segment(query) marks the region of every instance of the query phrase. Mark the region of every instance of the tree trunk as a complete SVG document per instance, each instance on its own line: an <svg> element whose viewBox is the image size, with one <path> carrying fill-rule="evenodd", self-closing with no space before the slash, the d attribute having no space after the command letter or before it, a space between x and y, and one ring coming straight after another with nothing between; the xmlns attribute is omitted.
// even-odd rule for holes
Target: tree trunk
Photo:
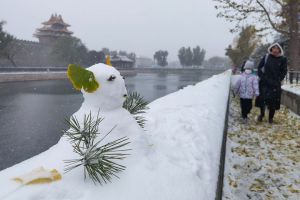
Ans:
<svg viewBox="0 0 300 200"><path fill-rule="evenodd" d="M290 0L288 8L289 12L289 20L288 18L289 24L289 42L288 46L289 50L289 70L295 70L300 71L300 59L299 61L300 49L299 31L298 18L299 9L299 4L300 4L298 0Z"/></svg>
<svg viewBox="0 0 300 200"><path fill-rule="evenodd" d="M14 62L13 57L12 59L9 55L7 58L11 63L14 67L17 67L16 63Z"/></svg>

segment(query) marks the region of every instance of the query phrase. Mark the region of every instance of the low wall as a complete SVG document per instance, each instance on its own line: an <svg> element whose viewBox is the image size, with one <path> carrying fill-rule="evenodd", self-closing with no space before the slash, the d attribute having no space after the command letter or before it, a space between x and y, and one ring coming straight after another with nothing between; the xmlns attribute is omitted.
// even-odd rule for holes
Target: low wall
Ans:
<svg viewBox="0 0 300 200"><path fill-rule="evenodd" d="M228 125L229 113L230 95L230 91L229 89L228 94L227 101L226 114L224 122L223 136L221 150L220 158L219 171L217 186L215 200L222 200L223 196L224 177L225 168L226 152L227 139L228 131Z"/></svg>
<svg viewBox="0 0 300 200"><path fill-rule="evenodd" d="M294 93L284 90L282 90L281 103L282 104L286 106L291 110L297 114L300 115L300 96Z"/></svg>
<svg viewBox="0 0 300 200"><path fill-rule="evenodd" d="M33 72L29 73L23 72L24 73L21 72L17 73L0 73L0 82L5 82L26 81L45 80L52 80L65 79L67 78L66 73L67 72Z"/></svg>
<svg viewBox="0 0 300 200"><path fill-rule="evenodd" d="M50 72L10 72L0 73L0 83L3 82L8 82L25 81L29 81L48 80L54 80L67 79L66 71L62 71L54 72L48 71ZM120 71L121 75L126 76L136 75L136 73L131 71Z"/></svg>

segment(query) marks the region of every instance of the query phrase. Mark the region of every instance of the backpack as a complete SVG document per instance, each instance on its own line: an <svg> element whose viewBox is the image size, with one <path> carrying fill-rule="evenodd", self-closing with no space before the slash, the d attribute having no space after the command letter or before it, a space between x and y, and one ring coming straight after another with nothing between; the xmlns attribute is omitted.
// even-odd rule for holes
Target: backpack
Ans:
<svg viewBox="0 0 300 200"><path fill-rule="evenodd" d="M265 71L265 66L268 60L269 54L266 54L264 61L264 65L261 69L262 73L266 72Z"/></svg>

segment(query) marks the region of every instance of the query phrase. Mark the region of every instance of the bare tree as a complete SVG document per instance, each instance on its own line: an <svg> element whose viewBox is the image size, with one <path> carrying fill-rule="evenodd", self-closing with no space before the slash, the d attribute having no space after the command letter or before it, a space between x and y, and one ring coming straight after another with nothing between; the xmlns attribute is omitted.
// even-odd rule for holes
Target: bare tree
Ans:
<svg viewBox="0 0 300 200"><path fill-rule="evenodd" d="M14 60L15 56L21 49L21 44L17 42L17 40L11 35L3 30L3 26L5 23L4 21L0 21L0 57L5 58L3 59L8 59L15 68L17 66Z"/></svg>
<svg viewBox="0 0 300 200"><path fill-rule="evenodd" d="M24 49L24 47L22 43L17 40L15 40L15 39L11 41L7 46L5 50L5 51L2 56L10 61L13 66L16 67L17 67L17 65L15 61L15 58L18 53Z"/></svg>
<svg viewBox="0 0 300 200"><path fill-rule="evenodd" d="M299 50L300 52L299 43L299 31L298 20L300 4L300 0L241 0L237 2L236 0L213 0L218 3L215 7L220 11L217 17L223 17L230 22L235 22L235 27L230 31L237 31L247 23L250 24L255 25L258 30L263 32L272 29L288 38L288 42L290 66L290 70L296 69L300 70L299 61Z"/></svg>

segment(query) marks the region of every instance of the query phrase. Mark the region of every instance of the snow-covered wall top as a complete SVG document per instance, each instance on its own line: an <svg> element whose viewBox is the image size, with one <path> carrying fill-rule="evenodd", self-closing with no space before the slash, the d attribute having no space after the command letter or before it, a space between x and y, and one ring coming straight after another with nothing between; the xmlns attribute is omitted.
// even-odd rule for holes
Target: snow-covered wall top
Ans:
<svg viewBox="0 0 300 200"><path fill-rule="evenodd" d="M150 109L146 116L147 120L146 132L154 145L153 149L161 156L152 162L157 163L161 162L166 158L172 164L165 168L165 176L160 178L159 182L168 184L163 188L169 188L168 196L160 191L160 194L166 196L158 199L168 199L211 200L215 198L218 176L221 146L230 84L230 71L214 76L193 86L189 86L179 91L159 99L150 104ZM151 192L159 191L160 184L155 187L150 187Z"/></svg>
<svg viewBox="0 0 300 200"><path fill-rule="evenodd" d="M296 94L300 96L300 85L298 84L299 85L294 84L290 85L292 84L285 84L287 85L283 85L282 88L282 89L292 93Z"/></svg>

